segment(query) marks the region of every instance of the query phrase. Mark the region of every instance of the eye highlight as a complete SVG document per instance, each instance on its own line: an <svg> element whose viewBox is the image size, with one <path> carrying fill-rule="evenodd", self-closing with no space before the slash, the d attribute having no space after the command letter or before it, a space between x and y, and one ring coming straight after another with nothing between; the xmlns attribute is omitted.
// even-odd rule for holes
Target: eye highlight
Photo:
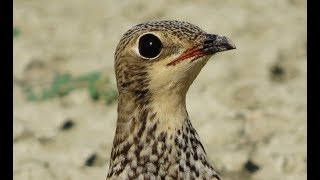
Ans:
<svg viewBox="0 0 320 180"><path fill-rule="evenodd" d="M162 49L162 43L160 39L156 36L152 34L143 34L139 39L138 45L139 53L142 57L150 59L151 58L153 58L157 57L160 53Z"/></svg>

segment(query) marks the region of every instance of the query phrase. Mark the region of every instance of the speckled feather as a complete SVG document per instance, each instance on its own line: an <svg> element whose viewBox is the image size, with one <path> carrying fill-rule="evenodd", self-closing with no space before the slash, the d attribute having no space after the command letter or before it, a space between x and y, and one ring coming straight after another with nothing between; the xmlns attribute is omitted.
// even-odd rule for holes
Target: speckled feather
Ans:
<svg viewBox="0 0 320 180"><path fill-rule="evenodd" d="M199 137L192 125L187 112L185 102L185 96L191 84L211 56L207 56L195 61L184 61L175 66L169 67L165 65L172 61L191 48L199 46L205 39L206 33L198 27L186 22L174 21L160 21L158 22L150 22L137 25L126 32L120 41L115 54L115 70L119 95L117 126L111 155L108 175L106 179L220 179L209 161ZM136 48L139 36L148 32L156 34L161 40L163 44L163 49L158 57L151 59L144 59L137 53Z"/></svg>

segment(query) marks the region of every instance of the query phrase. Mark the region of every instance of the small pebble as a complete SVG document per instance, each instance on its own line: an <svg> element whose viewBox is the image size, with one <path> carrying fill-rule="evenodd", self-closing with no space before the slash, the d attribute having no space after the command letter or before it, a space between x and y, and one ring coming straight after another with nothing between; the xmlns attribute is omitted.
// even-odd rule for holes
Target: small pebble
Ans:
<svg viewBox="0 0 320 180"><path fill-rule="evenodd" d="M285 80L285 72L284 68L279 65L275 65L270 68L270 71L271 75L270 73L271 79L273 81L280 82Z"/></svg>
<svg viewBox="0 0 320 180"><path fill-rule="evenodd" d="M72 119L67 119L63 124L61 127L61 130L68 130L72 128L72 126L73 128L75 124Z"/></svg>
<svg viewBox="0 0 320 180"><path fill-rule="evenodd" d="M260 169L260 167L256 164L254 163L250 160L248 160L244 165L245 170L251 173L254 173Z"/></svg>
<svg viewBox="0 0 320 180"><path fill-rule="evenodd" d="M97 158L97 154L95 153L92 154L92 155L87 158L85 162L85 166L93 166Z"/></svg>

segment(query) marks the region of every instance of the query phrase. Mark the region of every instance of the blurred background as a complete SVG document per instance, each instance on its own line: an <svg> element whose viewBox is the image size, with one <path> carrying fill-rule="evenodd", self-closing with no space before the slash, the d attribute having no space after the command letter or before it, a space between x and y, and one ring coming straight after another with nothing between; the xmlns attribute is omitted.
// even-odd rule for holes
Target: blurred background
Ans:
<svg viewBox="0 0 320 180"><path fill-rule="evenodd" d="M13 66L13 95L14 115L13 148L14 152L13 167L14 180L49 180L53 179L70 180L105 179L107 173L116 121L117 95L114 72L114 52L119 40L128 29L141 22L160 20L181 20L193 23L209 33L224 35L233 40L238 49L218 54L208 62L191 87L187 96L187 108L193 124L199 135L211 161L224 180L262 180L266 179L297 180L306 179L306 8L306 0L270 0L266 1L246 0L233 1L229 0L209 0L191 1L183 0L161 1L141 0L143 1L61 0L50 1L42 0L15 0L13 8Z"/></svg>

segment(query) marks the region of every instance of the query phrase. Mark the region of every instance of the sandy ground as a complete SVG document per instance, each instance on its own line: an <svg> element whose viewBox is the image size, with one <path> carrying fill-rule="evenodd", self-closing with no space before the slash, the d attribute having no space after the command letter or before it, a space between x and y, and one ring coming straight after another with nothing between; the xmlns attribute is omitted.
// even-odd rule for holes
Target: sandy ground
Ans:
<svg viewBox="0 0 320 180"><path fill-rule="evenodd" d="M29 102L22 91L21 82L41 83L50 81L56 72L66 72L77 75L101 69L111 78L112 86L115 87L113 56L116 45L125 31L137 23L154 20L183 20L196 24L207 32L229 36L235 43L238 49L216 55L214 60L209 61L192 86L187 96L187 108L193 124L196 128L209 157L224 180L262 180L266 179L281 180L300 180L306 178L306 27L306 2L301 0L271 0L267 1L245 0L233 1L229 0L219 1L204 0L200 1L145 1L136 2L125 0L121 1L83 0L54 1L34 0L14 0L14 26L18 26L22 33L14 41L13 75L14 79L14 107L13 172L15 180L56 180L105 179L107 171L116 121L116 102L108 106L101 102L93 102L89 97L86 89L80 89L64 97L41 102ZM72 120L75 126L62 132L61 127L65 122Z"/></svg>

